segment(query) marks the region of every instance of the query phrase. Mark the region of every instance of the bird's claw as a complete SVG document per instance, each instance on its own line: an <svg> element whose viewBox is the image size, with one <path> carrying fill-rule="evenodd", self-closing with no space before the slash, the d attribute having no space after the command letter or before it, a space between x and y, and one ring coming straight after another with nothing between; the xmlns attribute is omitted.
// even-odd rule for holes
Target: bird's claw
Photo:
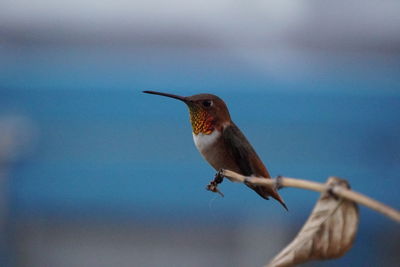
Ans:
<svg viewBox="0 0 400 267"><path fill-rule="evenodd" d="M214 181L215 182L218 184L222 183L224 177L223 174L223 169L221 169L215 174Z"/></svg>
<svg viewBox="0 0 400 267"><path fill-rule="evenodd" d="M224 197L224 194L219 190L217 186L218 184L213 181L208 185L207 185L206 189L209 191L216 193L217 193L223 197Z"/></svg>
<svg viewBox="0 0 400 267"><path fill-rule="evenodd" d="M207 185L206 190L216 193L220 194L223 198L224 196L224 195L218 188L218 184L222 183L223 179L224 178L222 174L223 170L224 169L220 169L215 175L214 180L210 182L211 183Z"/></svg>

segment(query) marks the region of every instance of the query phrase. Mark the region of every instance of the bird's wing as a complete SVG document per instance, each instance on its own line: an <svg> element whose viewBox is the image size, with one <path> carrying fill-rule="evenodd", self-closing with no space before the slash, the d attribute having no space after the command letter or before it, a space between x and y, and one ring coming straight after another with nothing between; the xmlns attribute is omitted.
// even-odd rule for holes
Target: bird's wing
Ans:
<svg viewBox="0 0 400 267"><path fill-rule="evenodd" d="M229 151L235 160L236 164L239 168L242 175L250 176L253 175L266 178L271 178L265 166L261 160L258 156L253 148L244 135L237 126L233 123L232 123L223 129L223 136L226 147ZM254 190L262 197L266 199L270 196L279 201L286 210L288 210L286 205L276 190L268 187L247 185Z"/></svg>
<svg viewBox="0 0 400 267"><path fill-rule="evenodd" d="M253 148L244 135L237 126L233 123L223 128L223 136L226 147L229 151L235 160L235 162L241 171L241 174L248 176L254 175L263 177L268 178L270 176L266 168L258 156Z"/></svg>

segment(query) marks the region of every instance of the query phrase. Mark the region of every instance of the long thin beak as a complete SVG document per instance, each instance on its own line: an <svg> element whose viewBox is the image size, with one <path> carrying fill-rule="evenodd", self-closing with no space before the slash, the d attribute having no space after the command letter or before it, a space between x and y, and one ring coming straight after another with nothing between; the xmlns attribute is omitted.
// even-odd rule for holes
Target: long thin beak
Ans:
<svg viewBox="0 0 400 267"><path fill-rule="evenodd" d="M153 91L143 91L143 93L158 95L159 95L172 98L180 100L186 103L188 102L187 98L185 97L172 94L165 93Z"/></svg>

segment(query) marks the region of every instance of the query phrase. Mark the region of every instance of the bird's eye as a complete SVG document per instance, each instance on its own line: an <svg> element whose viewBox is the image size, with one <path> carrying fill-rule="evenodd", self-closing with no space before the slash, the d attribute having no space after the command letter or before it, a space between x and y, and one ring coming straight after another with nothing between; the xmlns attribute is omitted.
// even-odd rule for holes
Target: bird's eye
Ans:
<svg viewBox="0 0 400 267"><path fill-rule="evenodd" d="M210 100L206 100L202 102L202 104L204 107L208 107L212 106L213 102Z"/></svg>

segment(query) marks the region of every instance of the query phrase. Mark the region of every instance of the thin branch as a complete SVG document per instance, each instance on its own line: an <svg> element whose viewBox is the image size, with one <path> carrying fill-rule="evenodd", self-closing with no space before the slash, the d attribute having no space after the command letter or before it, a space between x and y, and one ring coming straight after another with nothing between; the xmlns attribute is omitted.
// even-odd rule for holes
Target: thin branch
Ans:
<svg viewBox="0 0 400 267"><path fill-rule="evenodd" d="M367 196L339 186L329 186L325 184L304 180L286 177L280 177L276 179L269 179L254 177L248 177L229 170L221 170L220 175L229 179L230 181L235 182L258 185L277 188L284 187L291 187L304 189L319 192L326 192L328 191L342 198L350 200L363 205L385 215L390 218L399 223L400 223L400 212L395 209L377 201Z"/></svg>

